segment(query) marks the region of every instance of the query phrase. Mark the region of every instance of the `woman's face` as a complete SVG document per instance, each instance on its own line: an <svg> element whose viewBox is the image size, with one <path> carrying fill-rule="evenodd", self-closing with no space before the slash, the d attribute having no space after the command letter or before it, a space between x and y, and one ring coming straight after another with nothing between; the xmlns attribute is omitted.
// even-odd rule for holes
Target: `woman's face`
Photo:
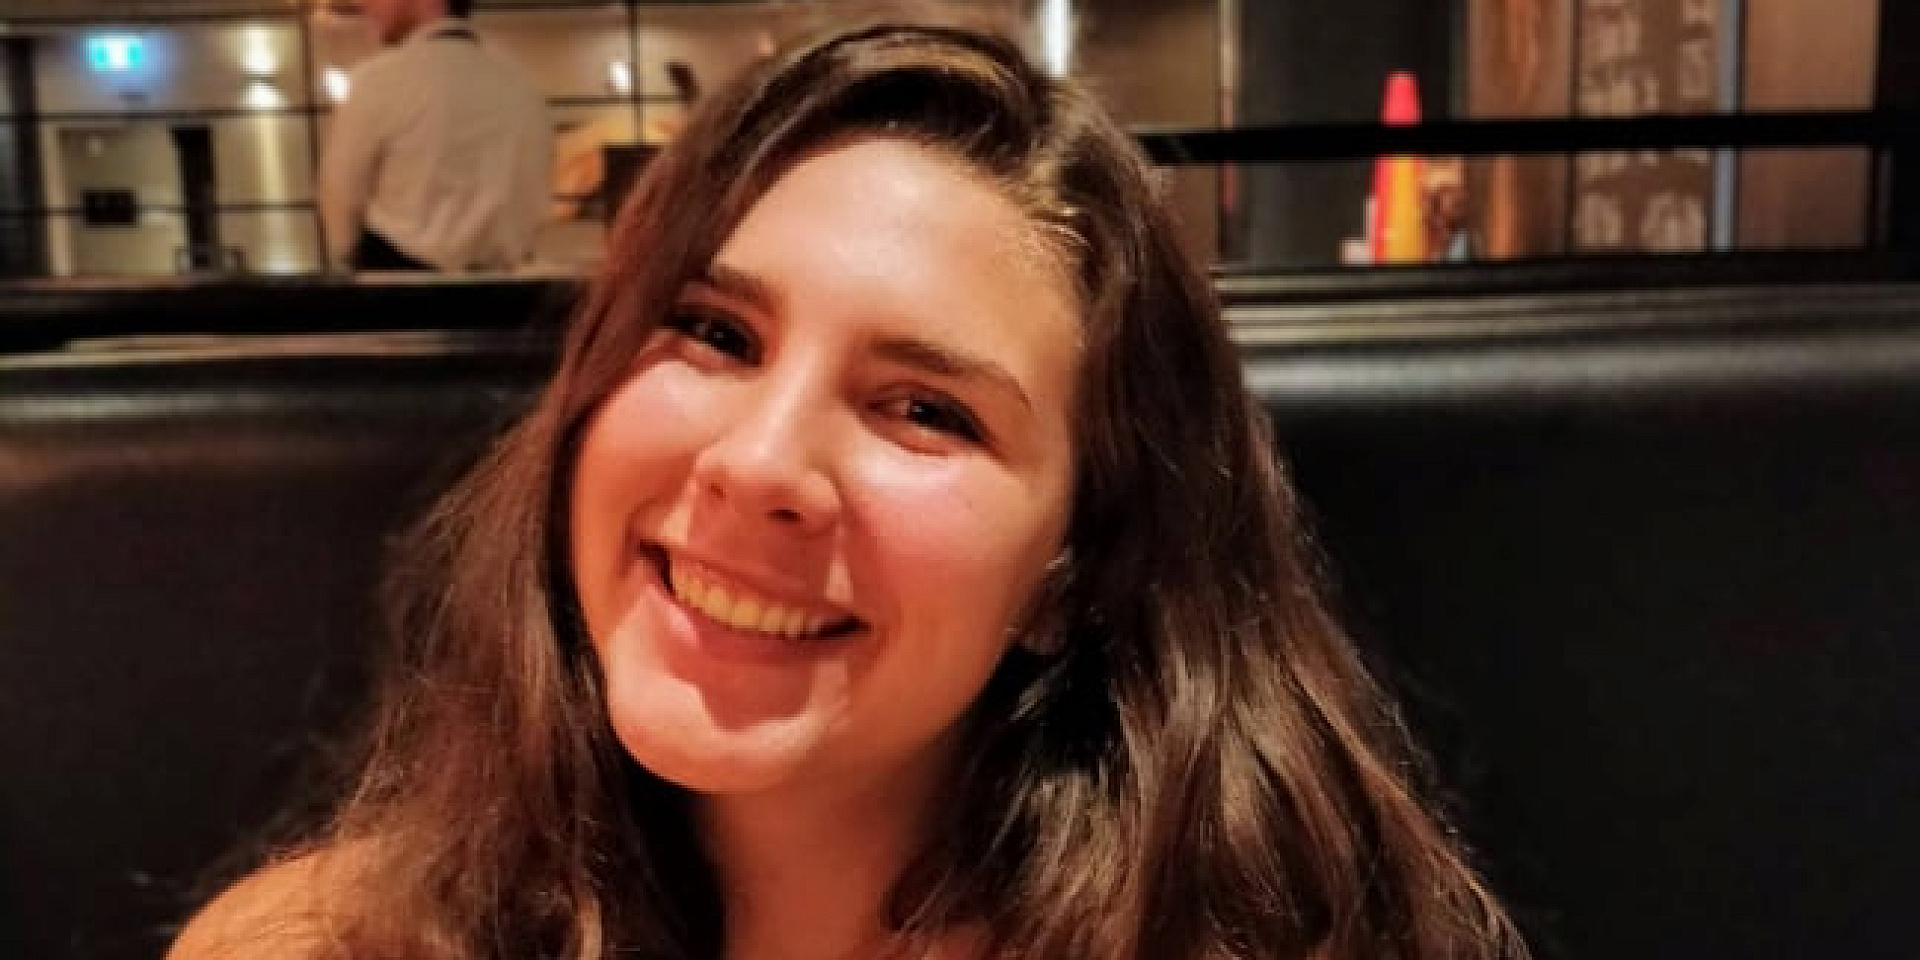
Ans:
<svg viewBox="0 0 1920 960"><path fill-rule="evenodd" d="M1043 572L1059 552L1073 489L1069 414L1079 354L1078 307L1068 278L1016 207L953 159L899 140L863 139L812 155L787 172L749 212L587 427L578 455L570 502L573 575L600 666L613 728L633 759L663 778L699 792L750 792L796 784L873 783L941 763L939 745L994 670Z"/></svg>

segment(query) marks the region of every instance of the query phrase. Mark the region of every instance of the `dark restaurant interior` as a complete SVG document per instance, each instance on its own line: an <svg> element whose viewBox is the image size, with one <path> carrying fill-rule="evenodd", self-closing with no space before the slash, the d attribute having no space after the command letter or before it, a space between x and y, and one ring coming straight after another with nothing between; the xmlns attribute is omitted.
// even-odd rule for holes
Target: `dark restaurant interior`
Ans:
<svg viewBox="0 0 1920 960"><path fill-rule="evenodd" d="M1909 960L1920 942L1920 620L1920 5L1883 0L979 0L1051 70L1084 76L1154 162L1191 254L1207 264L1253 392L1275 422L1275 451L1301 492L1344 619L1428 747L1462 834L1541 959L1690 958ZM554 125L553 199L530 261L516 271L425 275L354 272L327 257L315 170L355 64L377 52L354 0L0 0L0 895L0 956L68 960L153 959L237 857L314 790L333 746L364 704L381 620L378 584L393 541L532 399L627 188L676 132L691 99L785 38L879 8L834 0L479 0L474 28L539 84ZM1396 210L1422 230L1382 237Z"/></svg>

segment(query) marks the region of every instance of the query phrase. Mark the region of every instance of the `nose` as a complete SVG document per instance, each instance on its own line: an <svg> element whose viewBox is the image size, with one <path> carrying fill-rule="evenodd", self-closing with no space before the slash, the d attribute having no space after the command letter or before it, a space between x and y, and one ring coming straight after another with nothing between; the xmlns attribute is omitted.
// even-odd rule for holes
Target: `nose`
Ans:
<svg viewBox="0 0 1920 960"><path fill-rule="evenodd" d="M832 528L839 520L842 500L828 464L830 444L828 414L816 411L807 385L768 382L742 392L715 438L697 457L693 475L702 497L742 518L773 523L798 535L813 536Z"/></svg>

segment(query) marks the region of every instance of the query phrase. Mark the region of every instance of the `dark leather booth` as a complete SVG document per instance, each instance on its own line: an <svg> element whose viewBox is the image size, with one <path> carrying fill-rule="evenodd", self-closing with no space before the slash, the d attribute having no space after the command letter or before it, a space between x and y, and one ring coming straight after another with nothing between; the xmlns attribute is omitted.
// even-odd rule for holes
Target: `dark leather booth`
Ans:
<svg viewBox="0 0 1920 960"><path fill-rule="evenodd" d="M1340 605L1434 749L1468 835L1545 958L1911 958L1920 955L1920 465L1920 287L1899 283L1628 283L1617 274L1602 283L1378 286L1223 280L1254 388L1272 411L1335 574ZM391 535L469 462L542 377L563 289L533 284L360 287L314 284L125 291L41 288L0 301L0 473L0 958L155 958L195 896L305 788L360 697L377 626L372 590Z"/></svg>

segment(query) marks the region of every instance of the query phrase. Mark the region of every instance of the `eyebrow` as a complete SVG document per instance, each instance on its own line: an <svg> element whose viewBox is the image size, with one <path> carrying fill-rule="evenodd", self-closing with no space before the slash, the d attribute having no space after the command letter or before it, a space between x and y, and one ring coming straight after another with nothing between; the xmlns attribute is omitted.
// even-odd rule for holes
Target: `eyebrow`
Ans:
<svg viewBox="0 0 1920 960"><path fill-rule="evenodd" d="M730 297L744 301L756 309L768 313L776 312L781 299L778 293L772 285L760 277L731 268L713 260L695 280Z"/></svg>
<svg viewBox="0 0 1920 960"><path fill-rule="evenodd" d="M917 368L930 374L950 379L983 381L1008 391L1031 411L1032 402L1018 380L999 363L970 355L923 339L907 336L889 336L876 339L872 347L875 354L883 359ZM763 278L727 266L715 260L709 263L697 280L730 297L736 298L763 312L776 313L782 299L774 286Z"/></svg>
<svg viewBox="0 0 1920 960"><path fill-rule="evenodd" d="M974 357L928 341L911 337L883 337L873 341L874 354L888 360L917 368L934 375L952 379L985 381L1009 391L1031 411L1032 402L1016 379L1000 364L987 359Z"/></svg>

